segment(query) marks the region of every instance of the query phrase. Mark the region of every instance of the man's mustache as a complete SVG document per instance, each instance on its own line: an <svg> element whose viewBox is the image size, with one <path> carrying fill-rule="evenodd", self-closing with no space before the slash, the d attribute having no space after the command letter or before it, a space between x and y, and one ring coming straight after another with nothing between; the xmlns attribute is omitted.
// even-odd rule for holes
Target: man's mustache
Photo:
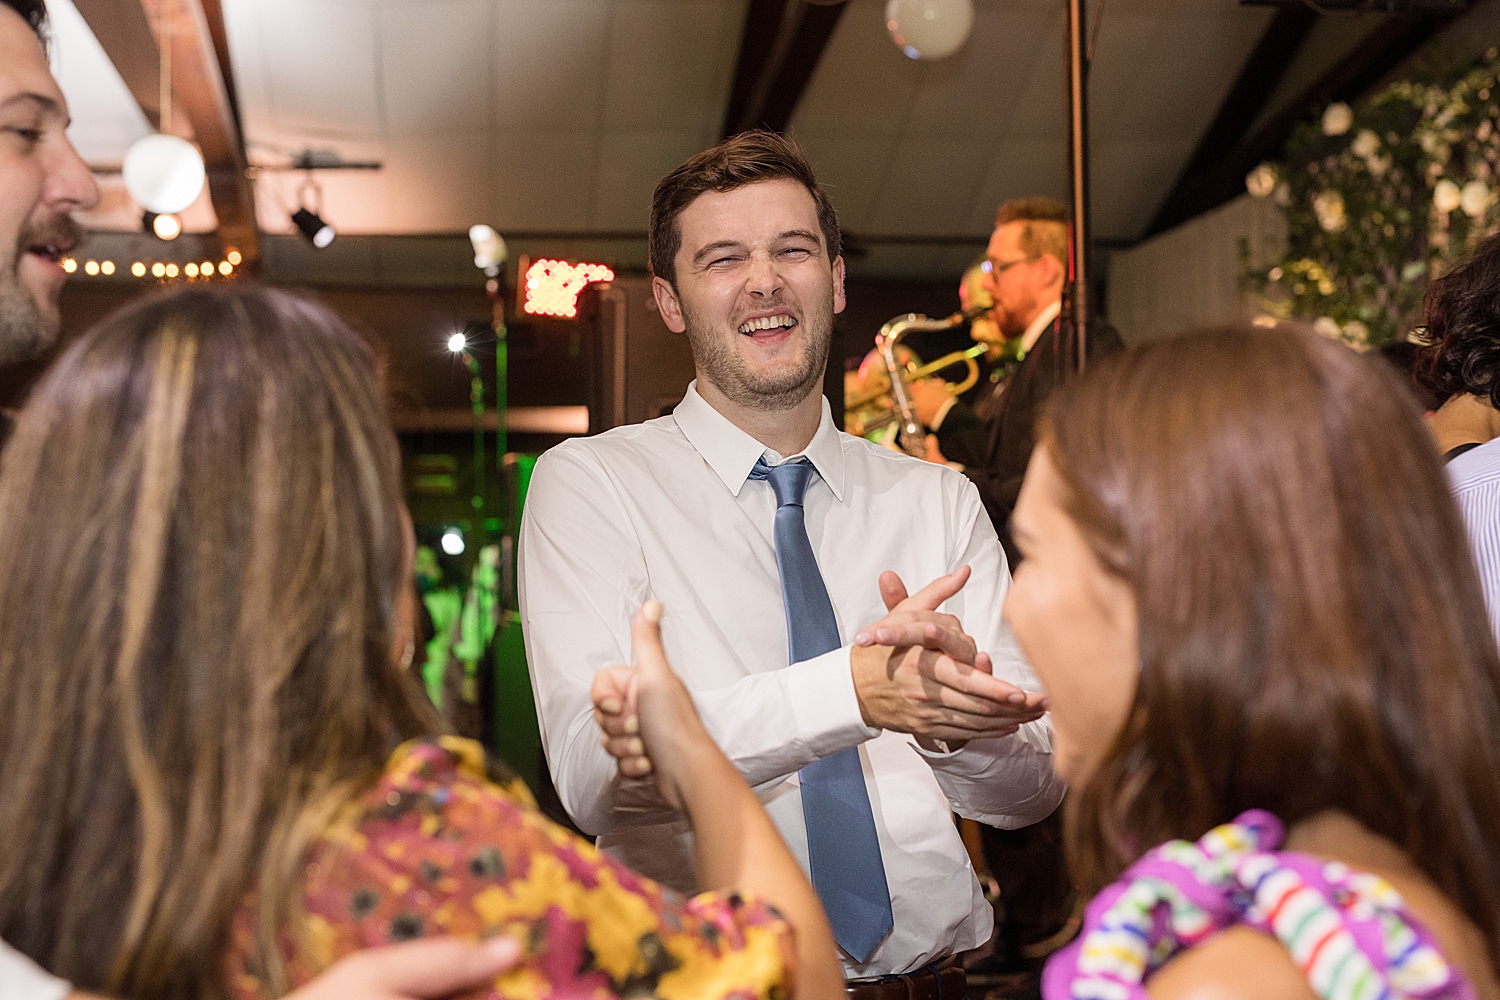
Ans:
<svg viewBox="0 0 1500 1000"><path fill-rule="evenodd" d="M50 217L40 222L28 225L22 230L18 243L19 250L23 252L35 247L56 246L70 251L75 249L84 241L84 230L69 214L58 214Z"/></svg>

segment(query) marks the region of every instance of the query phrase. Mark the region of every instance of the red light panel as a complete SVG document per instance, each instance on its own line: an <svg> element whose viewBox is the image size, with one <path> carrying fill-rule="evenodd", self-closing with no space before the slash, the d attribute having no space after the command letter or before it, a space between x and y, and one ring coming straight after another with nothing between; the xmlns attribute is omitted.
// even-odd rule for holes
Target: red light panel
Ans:
<svg viewBox="0 0 1500 1000"><path fill-rule="evenodd" d="M615 274L609 267L597 264L581 263L574 265L562 260L537 259L526 272L524 309L526 313L573 318L577 315L577 298L589 282L614 280Z"/></svg>

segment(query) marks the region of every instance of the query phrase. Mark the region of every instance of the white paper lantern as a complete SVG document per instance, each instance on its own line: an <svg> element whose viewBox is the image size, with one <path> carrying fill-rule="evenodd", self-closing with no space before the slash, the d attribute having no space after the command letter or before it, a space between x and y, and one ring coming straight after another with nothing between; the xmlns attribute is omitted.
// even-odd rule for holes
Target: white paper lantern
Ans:
<svg viewBox="0 0 1500 1000"><path fill-rule="evenodd" d="M888 0L885 13L887 27L894 42L903 53L912 59L933 60L944 58L956 51L964 44L971 30L973 18L973 0Z"/></svg>
<svg viewBox="0 0 1500 1000"><path fill-rule="evenodd" d="M127 191L142 208L158 214L180 213L194 203L202 190L206 174L203 160L197 149L189 142L177 136L157 133L138 140L128 151L123 164L123 179Z"/></svg>

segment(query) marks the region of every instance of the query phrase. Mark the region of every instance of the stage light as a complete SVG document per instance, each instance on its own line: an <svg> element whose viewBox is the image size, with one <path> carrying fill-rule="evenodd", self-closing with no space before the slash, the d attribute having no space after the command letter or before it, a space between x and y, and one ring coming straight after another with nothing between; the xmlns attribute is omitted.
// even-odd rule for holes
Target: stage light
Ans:
<svg viewBox="0 0 1500 1000"><path fill-rule="evenodd" d="M227 261L232 265L239 265L242 260L242 256L238 250L231 248L226 254Z"/></svg>
<svg viewBox="0 0 1500 1000"><path fill-rule="evenodd" d="M336 235L335 230L319 216L303 206L291 216L291 220L301 232L312 244L316 248L320 249L325 248L332 243Z"/></svg>
<svg viewBox="0 0 1500 1000"><path fill-rule="evenodd" d="M113 275L116 269L113 261L106 260L100 266L101 273L106 276Z"/></svg>
<svg viewBox="0 0 1500 1000"><path fill-rule="evenodd" d="M190 278L196 278L200 272L197 263L190 262L184 266L183 273Z"/></svg>
<svg viewBox="0 0 1500 1000"><path fill-rule="evenodd" d="M78 265L75 259L69 258L64 258L61 262L61 266L64 271L69 274L76 272Z"/></svg>
<svg viewBox="0 0 1500 1000"><path fill-rule="evenodd" d="M461 531L456 528L449 528L443 532L440 543L444 552L451 556L461 555L465 550L465 542Z"/></svg>
<svg viewBox="0 0 1500 1000"><path fill-rule="evenodd" d="M972 0L888 0L885 11L887 29L897 47L911 59L932 60L941 59L955 52L964 44L971 30L974 12Z"/></svg>
<svg viewBox="0 0 1500 1000"><path fill-rule="evenodd" d="M178 276L179 270L178 266L174 263L170 263L166 265L165 270L166 277L171 278L175 278Z"/></svg>
<svg viewBox="0 0 1500 1000"><path fill-rule="evenodd" d="M160 278L165 276L166 270L165 265L160 262L152 263L150 270L153 277Z"/></svg>
<svg viewBox="0 0 1500 1000"><path fill-rule="evenodd" d="M143 262L137 261L131 265L131 274L137 278L144 277L147 272L146 266Z"/></svg>
<svg viewBox="0 0 1500 1000"><path fill-rule="evenodd" d="M469 235L474 253L474 264L489 276L494 277L498 275L500 266L505 262L508 256L508 249L503 239L490 225L478 224L470 228Z"/></svg>
<svg viewBox="0 0 1500 1000"><path fill-rule="evenodd" d="M226 276L230 275L233 269L232 263L227 260L219 262L218 270L221 275Z"/></svg>
<svg viewBox="0 0 1500 1000"><path fill-rule="evenodd" d="M604 265L585 263L574 265L559 260L539 259L526 272L526 300L523 309L528 313L572 318L577 315L576 298L590 282L614 280L613 270Z"/></svg>
<svg viewBox="0 0 1500 1000"><path fill-rule="evenodd" d="M175 239L181 232L181 223L177 216L172 214L157 214L147 211L143 216L143 227L161 239L167 241Z"/></svg>
<svg viewBox="0 0 1500 1000"><path fill-rule="evenodd" d="M467 342L466 337L462 332L451 334L447 341L447 347L449 351L455 354L461 354L467 347Z"/></svg>
<svg viewBox="0 0 1500 1000"><path fill-rule="evenodd" d="M84 265L84 272L90 276L96 276L99 272L99 266L97 262L93 260L89 260Z"/></svg>

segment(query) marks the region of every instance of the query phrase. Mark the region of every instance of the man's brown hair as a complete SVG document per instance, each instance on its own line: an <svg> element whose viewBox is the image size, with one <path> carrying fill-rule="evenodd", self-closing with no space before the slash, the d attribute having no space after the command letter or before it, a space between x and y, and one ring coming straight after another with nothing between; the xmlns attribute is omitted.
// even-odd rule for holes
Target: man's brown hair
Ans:
<svg viewBox="0 0 1500 1000"><path fill-rule="evenodd" d="M1095 365L1053 395L1039 438L1061 476L1061 502L1105 568L1131 585L1137 606L1139 681L1127 719L1098 767L1070 790L1067 814L1070 858L1082 888L1095 892L1151 847L1173 838L1194 839L1250 808L1267 809L1289 826L1323 810L1338 809L1393 843L1478 926L1496 966L1500 957L1500 661L1462 522L1421 415L1393 373L1333 341L1299 329L1209 331L1149 342Z"/></svg>
<svg viewBox="0 0 1500 1000"><path fill-rule="evenodd" d="M107 319L68 350L30 398L0 463L0 773L6 777L0 820L0 936L82 990L135 1000L224 997L230 920L255 888L255 964L284 988L281 938L303 893L304 851L341 807L372 782L395 744L435 732L437 723L415 683L393 660L407 575L399 456L368 345L327 309L280 291L192 289L144 300Z"/></svg>
<svg viewBox="0 0 1500 1000"><path fill-rule="evenodd" d="M652 273L675 285L675 256L681 247L681 232L677 216L698 197L708 191L728 192L753 183L778 179L792 179L802 184L812 195L830 263L841 253L841 240L836 214L832 204L820 186L800 147L794 141L769 130L755 130L735 135L709 150L699 153L668 174L654 189L649 225L649 262Z"/></svg>
<svg viewBox="0 0 1500 1000"><path fill-rule="evenodd" d="M1028 258L1035 258L1044 254L1051 255L1066 269L1068 258L1068 210L1059 200L1040 196L1007 201L1001 205L997 213L996 227L1015 222L1023 223L1017 245Z"/></svg>

